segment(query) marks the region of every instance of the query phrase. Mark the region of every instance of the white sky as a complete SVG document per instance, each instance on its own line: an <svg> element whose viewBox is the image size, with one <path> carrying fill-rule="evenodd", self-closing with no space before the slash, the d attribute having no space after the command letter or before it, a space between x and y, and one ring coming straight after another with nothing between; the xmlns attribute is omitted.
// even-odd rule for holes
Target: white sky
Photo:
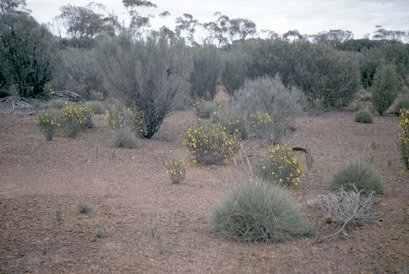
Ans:
<svg viewBox="0 0 409 274"><path fill-rule="evenodd" d="M213 13L218 11L232 18L246 18L256 22L257 30L268 29L282 34L289 30L297 29L302 34L312 34L333 29L351 30L356 38L361 38L368 33L372 34L375 29L375 25L380 25L389 30L400 30L409 31L409 0L283 0L205 0L152 0L159 7L145 12L145 14L151 13L156 15L161 12L166 10L171 13L171 19L151 23L156 28L168 22L174 22L174 18L180 16L184 13L189 13L202 23L216 20ZM27 6L32 11L32 15L41 23L51 22L52 18L60 14L59 8L69 3L76 6L85 6L91 0L78 0L74 1L60 0L26 0ZM105 5L108 11L113 11L121 19L126 19L127 15L121 0L93 0Z"/></svg>

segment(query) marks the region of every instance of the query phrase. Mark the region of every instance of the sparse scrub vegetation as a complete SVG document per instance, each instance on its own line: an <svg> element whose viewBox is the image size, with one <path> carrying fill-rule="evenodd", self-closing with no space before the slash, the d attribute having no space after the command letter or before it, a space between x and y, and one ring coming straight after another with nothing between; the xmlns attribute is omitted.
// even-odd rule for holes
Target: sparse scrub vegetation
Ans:
<svg viewBox="0 0 409 274"><path fill-rule="evenodd" d="M203 99L198 99L193 105L194 111L195 109L196 114L199 118L206 119L210 118L210 117L213 113L217 112L219 108L217 104L215 102L211 101L206 101Z"/></svg>
<svg viewBox="0 0 409 274"><path fill-rule="evenodd" d="M55 109L61 109L66 101L66 100L58 98L59 99L52 99L48 101L48 106Z"/></svg>
<svg viewBox="0 0 409 274"><path fill-rule="evenodd" d="M373 168L368 164L362 161L351 161L336 170L331 180L330 185L330 189L335 192L337 189L342 188L346 191L354 190L354 186L359 191L364 191L367 193L373 192L376 194L384 194L384 189L383 182L379 176Z"/></svg>
<svg viewBox="0 0 409 274"><path fill-rule="evenodd" d="M247 242L283 242L295 237L303 236L307 231L301 214L283 190L278 186L264 183L260 181L257 181L244 184L234 190L225 197L213 210L210 220L213 231L219 236L228 240Z"/></svg>
<svg viewBox="0 0 409 274"><path fill-rule="evenodd" d="M188 148L198 163L211 164L219 164L232 157L240 149L240 144L237 138L227 133L220 124L215 124L202 120L200 120L187 125L182 135L183 143L186 148Z"/></svg>
<svg viewBox="0 0 409 274"><path fill-rule="evenodd" d="M354 118L356 122L365 123L373 123L373 119L371 113L366 110L362 109L355 113L355 117Z"/></svg>
<svg viewBox="0 0 409 274"><path fill-rule="evenodd" d="M297 185L300 181L300 176L302 176L304 172L303 168L297 156L290 146L278 144L270 147L267 152L262 152L259 159L255 162L255 171L256 175L266 182L270 182L274 184L285 185Z"/></svg>

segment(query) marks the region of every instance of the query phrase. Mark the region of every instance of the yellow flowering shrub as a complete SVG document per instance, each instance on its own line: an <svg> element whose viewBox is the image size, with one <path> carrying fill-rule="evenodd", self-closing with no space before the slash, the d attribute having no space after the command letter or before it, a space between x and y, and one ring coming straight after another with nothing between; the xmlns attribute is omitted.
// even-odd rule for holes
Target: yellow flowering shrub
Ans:
<svg viewBox="0 0 409 274"><path fill-rule="evenodd" d="M71 105L65 102L63 106L60 110L61 116L61 120L63 125L66 130L68 136L74 138L78 133L81 129L86 128L92 127L93 124L92 121L93 112L87 107L78 105Z"/></svg>
<svg viewBox="0 0 409 274"><path fill-rule="evenodd" d="M36 121L36 122L39 127L45 135L47 140L51 141L53 137L56 133L56 131L60 126L61 128L61 117L60 113L56 110L55 109L51 109L40 112Z"/></svg>
<svg viewBox="0 0 409 274"><path fill-rule="evenodd" d="M402 161L403 161L407 169L409 169L409 110L401 110L401 118L399 127L401 128L401 132L399 134L399 142Z"/></svg>
<svg viewBox="0 0 409 274"><path fill-rule="evenodd" d="M103 93L96 90L93 90L93 89L89 91L89 96L90 98L88 99L92 100L96 100L103 101L105 98Z"/></svg>
<svg viewBox="0 0 409 274"><path fill-rule="evenodd" d="M104 115L102 115L103 120L104 124L108 125L111 129L116 130L117 130L125 126L130 126L126 124L130 121L128 121L133 115L133 113L131 109L126 107L119 107L118 105L114 104L113 104L110 109L106 110Z"/></svg>
<svg viewBox="0 0 409 274"><path fill-rule="evenodd" d="M226 128L227 133L228 133L242 139L247 139L248 137L248 132L249 130L244 115L239 113L229 112L231 113L224 113L224 114L220 119L220 124L222 124L222 126Z"/></svg>
<svg viewBox="0 0 409 274"><path fill-rule="evenodd" d="M262 138L271 143L274 142L278 142L281 136L281 132L279 126L275 123L273 119L268 112L257 111L250 114L248 118L248 122L249 126L251 132L254 136Z"/></svg>
<svg viewBox="0 0 409 274"><path fill-rule="evenodd" d="M231 157L240 149L240 144L237 138L227 133L223 127L219 124L215 124L205 121L199 120L188 125L183 132L182 137L184 146L192 153L197 162L201 162L205 164L218 164Z"/></svg>
<svg viewBox="0 0 409 274"><path fill-rule="evenodd" d="M261 178L266 181L274 182L280 184L285 185L289 185L293 184L297 185L300 181L300 176L304 174L303 168L298 158L292 148L286 145L278 144L274 146L271 146L267 152L261 153L260 158L256 161L255 170L256 174Z"/></svg>
<svg viewBox="0 0 409 274"><path fill-rule="evenodd" d="M165 162L166 169L166 173L169 174L172 183L177 183L182 182L185 178L186 169L188 166L188 164L184 158L176 160L172 160Z"/></svg>

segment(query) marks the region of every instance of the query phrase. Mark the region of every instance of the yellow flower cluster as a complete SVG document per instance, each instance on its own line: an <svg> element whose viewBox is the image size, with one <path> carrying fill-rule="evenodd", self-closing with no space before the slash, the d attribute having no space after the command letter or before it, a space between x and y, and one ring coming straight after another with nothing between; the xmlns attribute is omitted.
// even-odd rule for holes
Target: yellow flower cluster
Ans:
<svg viewBox="0 0 409 274"><path fill-rule="evenodd" d="M409 110L401 110L401 118L399 126L401 128L401 132L399 134L399 141L402 159L407 169L409 169Z"/></svg>
<svg viewBox="0 0 409 274"><path fill-rule="evenodd" d="M184 180L185 178L186 169L188 166L188 162L187 164L185 158L183 158L178 160L173 160L165 162L166 169L166 173L169 174L172 183L178 183Z"/></svg>
<svg viewBox="0 0 409 274"><path fill-rule="evenodd" d="M266 135L269 131L275 127L275 124L272 118L269 113L260 111L256 111L255 113L251 113L248 118L248 122L251 132L252 132L258 137L262 137Z"/></svg>
<svg viewBox="0 0 409 274"><path fill-rule="evenodd" d="M256 163L256 172L258 176L267 181L272 181L280 184L284 184L288 185L293 184L297 185L300 181L300 176L304 174L303 168L298 158L290 146L278 144L274 146L271 146L267 152L261 153L260 158Z"/></svg>
<svg viewBox="0 0 409 274"><path fill-rule="evenodd" d="M113 104L110 109L106 110L104 114L102 116L104 124L108 125L111 128L115 130L125 126L128 117L132 117L133 113L131 109L130 108L122 107L117 106L119 105Z"/></svg>
<svg viewBox="0 0 409 274"><path fill-rule="evenodd" d="M219 124L215 124L205 121L199 120L187 126L182 135L183 142L184 146L190 150L197 162L202 162L205 164L218 164L231 157L240 149L240 144L237 138L227 133L223 127Z"/></svg>
<svg viewBox="0 0 409 274"><path fill-rule="evenodd" d="M62 123L64 124L64 126L68 131L68 135L71 137L75 137L82 128L92 127L92 119L93 113L91 109L87 107L78 105L70 105L66 101L60 110Z"/></svg>
<svg viewBox="0 0 409 274"><path fill-rule="evenodd" d="M96 100L98 100L103 101L105 99L103 93L95 90L90 90L89 94L91 99Z"/></svg>
<svg viewBox="0 0 409 274"><path fill-rule="evenodd" d="M200 98L198 99L194 101L193 101L191 105L193 109L197 112L200 106L206 102L204 98Z"/></svg>
<svg viewBox="0 0 409 274"><path fill-rule="evenodd" d="M120 107L114 103L109 110L106 110L104 115L102 115L103 120L104 124L108 125L114 131L126 126L130 128L137 129L139 133L143 134L147 131L144 126L144 113L141 111L135 111L128 107Z"/></svg>
<svg viewBox="0 0 409 274"><path fill-rule="evenodd" d="M36 122L45 135L47 139L47 140L51 141L56 132L57 128L62 126L61 125L61 117L59 112L55 110L51 109L49 110L40 112L40 113Z"/></svg>

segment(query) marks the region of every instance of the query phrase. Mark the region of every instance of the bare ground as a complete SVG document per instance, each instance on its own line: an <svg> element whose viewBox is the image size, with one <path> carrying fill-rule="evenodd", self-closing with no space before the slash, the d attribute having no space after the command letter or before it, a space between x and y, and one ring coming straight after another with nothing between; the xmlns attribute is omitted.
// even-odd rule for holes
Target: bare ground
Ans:
<svg viewBox="0 0 409 274"><path fill-rule="evenodd" d="M185 123L194 119L194 115L188 111L175 113L168 117L159 131L151 140L142 140L141 147L133 150L112 148L109 130L96 118L96 127L83 132L75 139L57 137L51 142L47 141L35 124L35 117L28 115L0 114L0 273L409 273L409 173L402 168L396 143L399 121L398 117L375 117L373 124L354 123L352 112L341 112L296 118L296 133L285 142L293 145L310 147L315 160L313 169L304 176L299 186L288 188L288 192L305 214L305 219L313 228L315 235L279 244L249 244L230 242L217 238L209 228L208 217L214 205L231 189L247 179L248 170L239 155L221 166L196 166L188 168L186 180L180 184L171 184L163 164L166 159L187 155L187 150L181 145L180 133ZM386 192L377 205L383 216L348 230L349 236L319 243L315 240L336 230L335 224L327 224L315 209L307 208L305 201L326 192L326 187L335 169L347 160L362 159L371 162L385 182ZM260 149L266 147L261 141L246 144L250 160L254 159ZM93 206L93 213L86 215L77 213L76 206L81 200ZM105 230L105 238L96 238L98 228ZM55 218L60 207L63 221L60 225Z"/></svg>

